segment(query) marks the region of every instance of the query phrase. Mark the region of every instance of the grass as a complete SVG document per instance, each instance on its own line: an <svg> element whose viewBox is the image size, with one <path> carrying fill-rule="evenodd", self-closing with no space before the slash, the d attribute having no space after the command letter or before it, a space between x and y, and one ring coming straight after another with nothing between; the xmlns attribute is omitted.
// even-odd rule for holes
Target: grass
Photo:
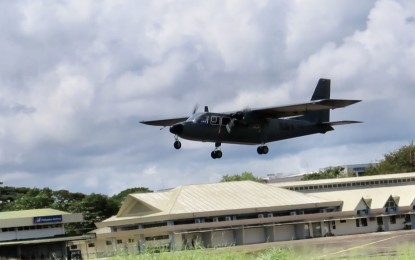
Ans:
<svg viewBox="0 0 415 260"><path fill-rule="evenodd" d="M257 251L237 251L223 248L219 249L208 249L188 250L172 252L164 252L158 253L148 252L137 255L125 254L121 253L111 258L113 260L167 260L180 260L184 259L199 260L231 260L235 259L248 260L288 260L295 259L299 260L306 259L388 259L404 260L415 259L415 245L409 244L401 245L394 249L385 251L388 253L378 253L370 249L360 248L355 250L326 253L319 250L313 247L291 249L293 248L273 248Z"/></svg>
<svg viewBox="0 0 415 260"><path fill-rule="evenodd" d="M156 253L146 252L138 255L124 254L119 254L110 259L115 260L176 260L188 259L195 260L232 260L236 259L247 260L266 260L270 259L274 260L279 259L283 260L287 259L302 259L296 257L292 251L288 249L284 249L274 248L255 252L243 251L236 251L223 248L219 250L215 249L183 250L185 251L167 252Z"/></svg>

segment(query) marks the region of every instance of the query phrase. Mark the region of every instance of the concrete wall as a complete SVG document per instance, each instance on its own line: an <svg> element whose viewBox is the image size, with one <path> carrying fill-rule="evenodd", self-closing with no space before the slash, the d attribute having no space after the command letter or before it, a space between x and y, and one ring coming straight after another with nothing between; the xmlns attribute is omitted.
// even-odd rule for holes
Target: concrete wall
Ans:
<svg viewBox="0 0 415 260"><path fill-rule="evenodd" d="M273 230L274 232L274 237L273 241L282 241L291 240L295 239L296 235L295 234L294 225L284 225L280 226L274 226Z"/></svg>
<svg viewBox="0 0 415 260"><path fill-rule="evenodd" d="M226 230L222 231L215 231L209 232L211 235L211 247L220 247L231 246L235 245L236 242L234 236L234 231L232 230Z"/></svg>
<svg viewBox="0 0 415 260"><path fill-rule="evenodd" d="M248 244L263 243L266 241L265 236L265 231L263 227L258 227L260 228L253 228L245 229L244 236L244 244Z"/></svg>

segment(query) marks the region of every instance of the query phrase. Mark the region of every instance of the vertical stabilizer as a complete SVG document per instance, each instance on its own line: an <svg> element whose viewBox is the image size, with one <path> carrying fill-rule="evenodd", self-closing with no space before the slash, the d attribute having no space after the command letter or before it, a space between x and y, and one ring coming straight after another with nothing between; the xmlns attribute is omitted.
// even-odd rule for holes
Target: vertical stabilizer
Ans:
<svg viewBox="0 0 415 260"><path fill-rule="evenodd" d="M312 96L311 101L313 101L325 99L330 99L330 79L319 79L318 83L316 87ZM330 110L329 109L325 110L315 111L306 112L304 116L301 116L296 119L302 120L306 120L312 122L320 123L325 122L329 122L330 120Z"/></svg>
<svg viewBox="0 0 415 260"><path fill-rule="evenodd" d="M325 99L330 99L330 83L331 83L330 79L319 79L318 83L312 96L311 101Z"/></svg>

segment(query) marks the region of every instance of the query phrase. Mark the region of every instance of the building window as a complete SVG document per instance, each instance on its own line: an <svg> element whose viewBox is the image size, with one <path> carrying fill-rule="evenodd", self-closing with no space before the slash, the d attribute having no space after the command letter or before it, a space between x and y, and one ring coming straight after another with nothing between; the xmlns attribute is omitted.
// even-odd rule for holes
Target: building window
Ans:
<svg viewBox="0 0 415 260"><path fill-rule="evenodd" d="M88 247L90 248L95 247L95 243L88 243Z"/></svg>
<svg viewBox="0 0 415 260"><path fill-rule="evenodd" d="M77 249L77 245L72 245L71 244L70 249L75 250L73 249Z"/></svg>
<svg viewBox="0 0 415 260"><path fill-rule="evenodd" d="M128 243L134 243L134 239L130 239L132 238L128 239Z"/></svg>
<svg viewBox="0 0 415 260"><path fill-rule="evenodd" d="M377 217L377 225L383 225L383 218L381 217Z"/></svg>
<svg viewBox="0 0 415 260"><path fill-rule="evenodd" d="M367 222L367 218L363 218L361 219L356 219L356 227L363 227L368 225Z"/></svg>
<svg viewBox="0 0 415 260"><path fill-rule="evenodd" d="M390 219L390 224L396 224L396 216L394 215L389 217Z"/></svg>
<svg viewBox="0 0 415 260"><path fill-rule="evenodd" d="M340 222L341 223L346 223L346 220L345 219L341 219Z"/></svg>
<svg viewBox="0 0 415 260"><path fill-rule="evenodd" d="M336 229L336 225L335 221L332 221L331 223L333 231L334 230Z"/></svg>
<svg viewBox="0 0 415 260"><path fill-rule="evenodd" d="M118 241L117 239L117 244L122 244L122 240L120 238Z"/></svg>
<svg viewBox="0 0 415 260"><path fill-rule="evenodd" d="M111 240L107 240L106 243L107 247L108 246L112 245L112 241Z"/></svg>

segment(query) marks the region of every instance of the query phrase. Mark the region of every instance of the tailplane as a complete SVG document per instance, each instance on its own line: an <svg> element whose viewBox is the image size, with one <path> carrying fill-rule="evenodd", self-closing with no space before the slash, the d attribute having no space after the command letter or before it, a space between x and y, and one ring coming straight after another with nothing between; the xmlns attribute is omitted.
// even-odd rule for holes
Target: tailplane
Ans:
<svg viewBox="0 0 415 260"><path fill-rule="evenodd" d="M319 79L318 83L312 96L311 101L324 100L330 99L330 83L331 83L330 79ZM299 117L299 119L317 123L328 122L330 121L330 111L329 109L325 109L323 110L306 112L303 116Z"/></svg>

